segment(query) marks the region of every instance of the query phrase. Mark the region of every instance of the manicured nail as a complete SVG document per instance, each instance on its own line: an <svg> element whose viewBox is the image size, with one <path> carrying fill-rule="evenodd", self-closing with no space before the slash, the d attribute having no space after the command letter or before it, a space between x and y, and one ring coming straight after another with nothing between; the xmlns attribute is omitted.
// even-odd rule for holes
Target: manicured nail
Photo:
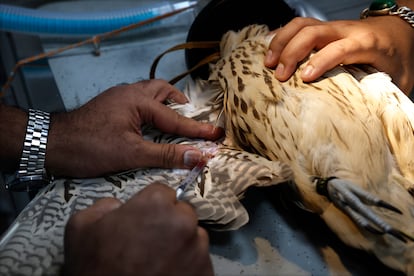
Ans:
<svg viewBox="0 0 414 276"><path fill-rule="evenodd" d="M184 166L190 168L192 168L197 165L198 161L199 162L202 157L202 153L200 151L196 150L187 150L184 154Z"/></svg>
<svg viewBox="0 0 414 276"><path fill-rule="evenodd" d="M307 79L311 78L314 70L314 67L311 65L307 65L303 70L301 76L303 78Z"/></svg>
<svg viewBox="0 0 414 276"><path fill-rule="evenodd" d="M284 72L285 68L283 64L281 63L279 63L276 68L275 75L278 79L279 78L284 76Z"/></svg>

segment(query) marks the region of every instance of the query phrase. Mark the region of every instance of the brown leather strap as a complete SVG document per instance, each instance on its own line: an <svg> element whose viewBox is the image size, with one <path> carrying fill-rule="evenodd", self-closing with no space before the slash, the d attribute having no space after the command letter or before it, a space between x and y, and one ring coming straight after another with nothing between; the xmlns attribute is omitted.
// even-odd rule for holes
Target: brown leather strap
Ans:
<svg viewBox="0 0 414 276"><path fill-rule="evenodd" d="M169 81L170 84L174 84L181 80L183 78L197 69L202 66L209 63L217 61L220 57L220 53L218 52L216 52L208 56L203 59L198 63L190 69L177 76Z"/></svg>
<svg viewBox="0 0 414 276"><path fill-rule="evenodd" d="M197 41L195 42L188 42L176 45L168 49L158 56L154 60L150 70L150 76L149 74L150 79L155 79L155 74L156 68L158 64L162 57L168 53L179 50L190 49L214 48L219 46L220 41ZM220 56L218 51L208 56L203 59L193 67L179 75L170 80L169 83L174 84L186 76L200 67L211 62L217 61Z"/></svg>

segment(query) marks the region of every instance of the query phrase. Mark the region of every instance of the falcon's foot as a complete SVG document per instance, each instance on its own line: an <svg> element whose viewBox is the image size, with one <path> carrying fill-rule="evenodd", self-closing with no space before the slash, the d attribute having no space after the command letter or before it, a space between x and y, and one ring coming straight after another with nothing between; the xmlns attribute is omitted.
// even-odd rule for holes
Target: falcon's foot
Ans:
<svg viewBox="0 0 414 276"><path fill-rule="evenodd" d="M414 238L394 228L375 213L367 206L375 206L387 209L394 212L399 215L403 213L399 209L367 192L351 182L333 177L327 178L319 178L315 177L314 181L318 193L325 196L333 202L336 206L350 217L358 226L367 230L375 234L389 234L404 242L408 239L414 242Z"/></svg>

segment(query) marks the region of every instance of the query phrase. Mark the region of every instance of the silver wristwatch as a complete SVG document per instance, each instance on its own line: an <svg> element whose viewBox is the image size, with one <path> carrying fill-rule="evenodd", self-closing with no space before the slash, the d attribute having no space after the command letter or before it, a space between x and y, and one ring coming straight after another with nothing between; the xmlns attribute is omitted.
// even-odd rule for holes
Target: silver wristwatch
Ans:
<svg viewBox="0 0 414 276"><path fill-rule="evenodd" d="M26 133L19 168L13 180L6 184L7 189L15 191L29 191L38 189L49 183L51 179L48 175L45 168L46 147L50 121L50 117L49 113L38 110L29 109L28 115L29 115Z"/></svg>

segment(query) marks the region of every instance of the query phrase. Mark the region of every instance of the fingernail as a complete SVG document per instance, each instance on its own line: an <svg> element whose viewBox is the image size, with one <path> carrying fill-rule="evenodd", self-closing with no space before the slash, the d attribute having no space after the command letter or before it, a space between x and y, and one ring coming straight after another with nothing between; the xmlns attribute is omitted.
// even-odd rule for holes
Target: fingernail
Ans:
<svg viewBox="0 0 414 276"><path fill-rule="evenodd" d="M307 79L311 77L313 73L314 69L315 68L311 65L307 65L303 70L301 76L302 78L306 78Z"/></svg>
<svg viewBox="0 0 414 276"><path fill-rule="evenodd" d="M282 77L284 76L284 72L285 68L283 64L281 63L279 63L276 68L275 75L277 78Z"/></svg>
<svg viewBox="0 0 414 276"><path fill-rule="evenodd" d="M272 58L273 53L272 50L269 49L267 52L265 59L265 63L270 63Z"/></svg>
<svg viewBox="0 0 414 276"><path fill-rule="evenodd" d="M269 46L273 39L276 35L276 32L270 32L269 34L265 36L265 46L266 44L269 48Z"/></svg>
<svg viewBox="0 0 414 276"><path fill-rule="evenodd" d="M194 150L186 150L184 154L184 166L190 168L192 168L197 165L197 164L200 160L202 158L202 154L200 151Z"/></svg>

